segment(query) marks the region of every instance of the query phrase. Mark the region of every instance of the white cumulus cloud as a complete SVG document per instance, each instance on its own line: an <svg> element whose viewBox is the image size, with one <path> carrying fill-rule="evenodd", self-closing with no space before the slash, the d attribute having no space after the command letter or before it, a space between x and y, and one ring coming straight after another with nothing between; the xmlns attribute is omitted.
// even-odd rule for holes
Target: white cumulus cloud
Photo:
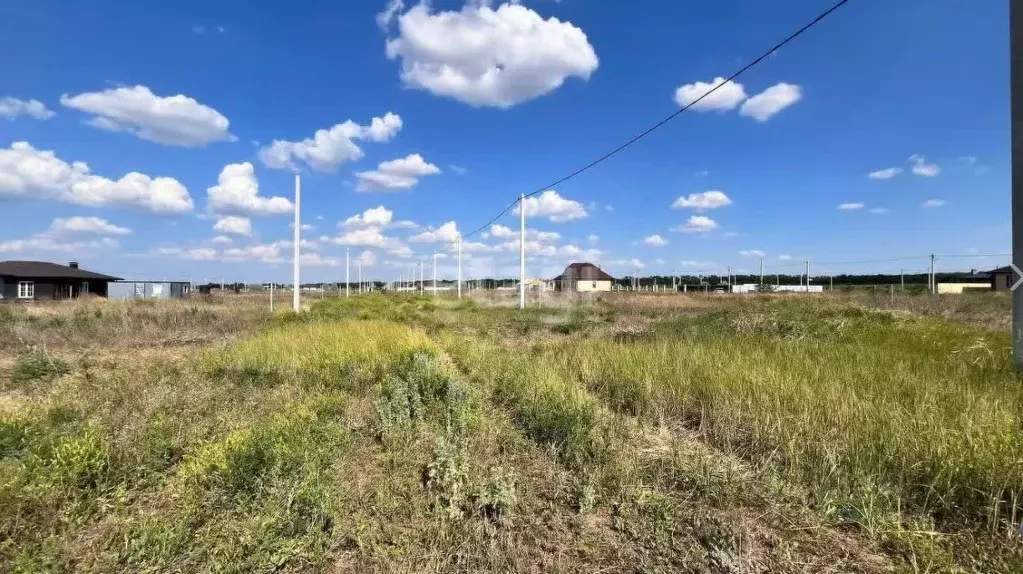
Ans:
<svg viewBox="0 0 1023 574"><path fill-rule="evenodd" d="M13 120L21 115L28 116L40 120L48 120L56 115L53 111L49 110L43 103L35 99L27 100L22 100L11 97L0 97L0 118L5 118L9 120Z"/></svg>
<svg viewBox="0 0 1023 574"><path fill-rule="evenodd" d="M874 180L885 180L893 178L905 171L897 166L878 170L869 173L867 177Z"/></svg>
<svg viewBox="0 0 1023 574"><path fill-rule="evenodd" d="M257 216L268 216L294 213L294 206L290 200L284 197L264 197L259 195L259 187L251 162L226 165L218 176L218 184L207 189L209 210L213 213L224 215Z"/></svg>
<svg viewBox="0 0 1023 574"><path fill-rule="evenodd" d="M731 204L732 200L723 192L716 190L712 190L700 193L693 193L686 196L681 196L672 204L672 208L678 209L685 208L690 208L698 210L706 210L720 208Z"/></svg>
<svg viewBox="0 0 1023 574"><path fill-rule="evenodd" d="M935 208L944 206L947 203L943 200L937 199L929 199L923 203L923 207L928 208Z"/></svg>
<svg viewBox="0 0 1023 574"><path fill-rule="evenodd" d="M659 235L655 234L645 238L643 241L644 245L656 247L661 247L667 245L668 242Z"/></svg>
<svg viewBox="0 0 1023 574"><path fill-rule="evenodd" d="M133 171L115 180L92 174L87 163L77 161L69 164L58 158L53 151L37 150L26 142L14 142L9 149L0 148L0 199L8 198L55 201L92 207L129 207L157 214L179 214L191 211L194 206L186 188L175 179L167 177L152 177Z"/></svg>
<svg viewBox="0 0 1023 574"><path fill-rule="evenodd" d="M854 210L860 210L864 208L865 204L861 202L848 202L839 204L838 209L841 210L851 211Z"/></svg>
<svg viewBox="0 0 1023 574"><path fill-rule="evenodd" d="M940 173L941 169L937 164L931 163L927 163L925 158L918 154L914 154L909 160L912 164L912 172L916 175L927 177L935 177Z"/></svg>
<svg viewBox="0 0 1023 574"><path fill-rule="evenodd" d="M800 86L782 82L768 88L762 92L749 98L741 107L740 114L751 117L760 122L766 121L779 112L803 99Z"/></svg>
<svg viewBox="0 0 1023 574"><path fill-rule="evenodd" d="M383 227L387 226L392 222L393 216L393 212L381 205L377 207L368 209L361 213L347 218L339 226L350 229L373 227Z"/></svg>
<svg viewBox="0 0 1023 574"><path fill-rule="evenodd" d="M744 257L763 257L767 254L763 251L755 249L750 250L740 250L739 254Z"/></svg>
<svg viewBox="0 0 1023 574"><path fill-rule="evenodd" d="M397 239L384 235L379 227L365 227L351 230L344 233L340 236L336 238L321 237L321 241L327 241L342 245L387 248L393 248L401 244Z"/></svg>
<svg viewBox="0 0 1023 574"><path fill-rule="evenodd" d="M218 253L216 249L210 248L196 248L186 249L174 247L155 248L154 253L163 256L173 256L184 260L199 261L211 261L217 259Z"/></svg>
<svg viewBox="0 0 1023 574"><path fill-rule="evenodd" d="M365 250L354 259L354 263L357 265L360 264L364 267L374 267L377 263L377 257L374 252L369 250Z"/></svg>
<svg viewBox="0 0 1023 574"><path fill-rule="evenodd" d="M374 116L369 125L360 125L351 120L347 120L328 129L317 130L312 137L298 141L276 140L259 151L260 160L268 167L276 169L287 169L298 170L298 163L304 163L314 170L321 172L336 172L342 163L361 159L365 154L356 143L356 139L379 143L388 141L394 137L403 126L401 116L388 111L382 118Z"/></svg>
<svg viewBox="0 0 1023 574"><path fill-rule="evenodd" d="M422 176L438 174L442 171L435 165L427 162L419 153L407 155L407 157L381 162L375 170L355 173L358 180L356 187L356 192L377 191L388 191L408 189L414 187Z"/></svg>
<svg viewBox="0 0 1023 574"><path fill-rule="evenodd" d="M733 109L746 99L746 94L742 85L733 81L726 83L725 78L717 77L711 82L695 82L681 86L675 91L674 100L678 106L683 107L695 101L716 86L721 86L701 100L692 105L691 109L699 111L717 111L721 112Z"/></svg>
<svg viewBox="0 0 1023 574"><path fill-rule="evenodd" d="M182 94L166 97L157 96L147 87L139 85L132 87L118 87L99 92L88 92L73 96L61 95L61 105L94 115L88 124L112 131L124 131L132 133L142 139L168 145L199 147L218 141L232 141L236 139L229 131L229 120L218 111Z"/></svg>
<svg viewBox="0 0 1023 574"><path fill-rule="evenodd" d="M495 9L486 2L470 2L459 11L431 12L430 3L422 2L400 15L401 3L392 3L377 21L386 24L397 15L397 36L386 40L386 54L390 59L400 61L402 82L409 87L425 90L435 95L452 98L472 106L507 108L553 92L571 77L587 80L598 67L598 59L584 32L572 24L552 17L545 20L536 12L516 2L502 4Z"/></svg>
<svg viewBox="0 0 1023 574"><path fill-rule="evenodd" d="M230 234L244 236L252 236L252 229L251 220L245 217L233 216L228 216L220 218L216 221L213 227L214 231L226 234Z"/></svg>
<svg viewBox="0 0 1023 574"><path fill-rule="evenodd" d="M51 223L49 230L51 234L58 235L81 234L110 235L127 235L132 233L131 229L115 225L104 219L99 217L74 216L67 218L55 218Z"/></svg>
<svg viewBox="0 0 1023 574"><path fill-rule="evenodd" d="M43 233L26 239L17 239L0 241L0 253L11 252L36 252L47 251L62 252L78 254L87 250L96 250L117 248L117 241L109 237L104 237L99 239L78 241L69 241L65 238L56 237L52 235Z"/></svg>
<svg viewBox="0 0 1023 574"><path fill-rule="evenodd" d="M46 231L27 238L0 241L0 253L11 252L26 252L30 253L47 251L76 253L95 250L117 248L119 243L109 235L126 235L132 233L130 229L114 225L99 217L74 216L69 218L55 218ZM83 239L82 236L102 236L97 239Z"/></svg>
<svg viewBox="0 0 1023 574"><path fill-rule="evenodd" d="M429 229L419 234L412 236L409 241L415 243L448 243L453 242L458 238L459 234L455 221L449 221L435 229Z"/></svg>
<svg viewBox="0 0 1023 574"><path fill-rule="evenodd" d="M555 190L546 190L538 196L528 197L524 200L526 217L546 217L552 222L564 222L587 217L588 213L581 203L561 197ZM513 213L518 216L521 208L517 203Z"/></svg>
<svg viewBox="0 0 1023 574"><path fill-rule="evenodd" d="M706 233L718 228L718 224L710 218L705 216L696 215L689 217L685 224L673 228L674 231L686 233Z"/></svg>

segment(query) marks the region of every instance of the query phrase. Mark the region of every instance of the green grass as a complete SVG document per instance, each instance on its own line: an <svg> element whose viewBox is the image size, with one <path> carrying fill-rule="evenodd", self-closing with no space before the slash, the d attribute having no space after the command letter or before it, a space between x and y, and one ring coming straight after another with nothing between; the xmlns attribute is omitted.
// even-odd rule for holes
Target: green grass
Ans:
<svg viewBox="0 0 1023 574"><path fill-rule="evenodd" d="M717 446L751 459L772 459L817 490L825 503L832 495L855 502L865 493L887 498L888 507L905 507L953 519L984 520L993 529L1007 529L1018 523L1023 491L1023 438L1020 417L1023 410L1023 388L1010 369L1006 337L972 333L960 327L928 320L896 320L882 313L828 312L792 317L763 315L758 311L740 310L715 320L665 325L660 336L631 343L597 340L575 341L543 347L536 359L581 382L617 410L656 419L667 417L697 428ZM866 509L847 509L862 515Z"/></svg>
<svg viewBox="0 0 1023 574"><path fill-rule="evenodd" d="M404 360L417 351L431 351L435 346L424 332L392 323L376 321L359 322L300 324L284 325L225 348L210 350L203 357L202 365L211 375L225 377L242 384L275 385L287 380L313 379L320 382L332 382L340 386L375 380L388 371L396 362Z"/></svg>
<svg viewBox="0 0 1023 574"><path fill-rule="evenodd" d="M307 313L267 317L261 304L248 315L237 303L212 303L210 309L102 306L49 315L0 317L0 326L47 339L56 331L87 329L108 317L163 326L171 338L186 335L231 309L234 338L181 354L148 356L130 351L99 360L65 342L52 354L39 347L11 356L0 413L0 570L21 572L478 571L778 571L942 571L1017 572L1023 569L1023 546L1017 533L1023 511L1023 388L1012 368L1007 334L958 321L815 298L634 298L521 311L452 300L376 295L318 300Z"/></svg>

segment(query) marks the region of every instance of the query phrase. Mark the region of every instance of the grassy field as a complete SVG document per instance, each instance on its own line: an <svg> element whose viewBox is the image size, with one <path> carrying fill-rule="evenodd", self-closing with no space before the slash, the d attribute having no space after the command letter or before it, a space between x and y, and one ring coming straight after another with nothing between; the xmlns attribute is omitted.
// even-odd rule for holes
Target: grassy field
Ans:
<svg viewBox="0 0 1023 574"><path fill-rule="evenodd" d="M464 572L1021 572L1023 563L1023 381L1011 368L1007 297L940 297L861 294L826 296L749 296L623 294L594 301L551 300L523 312L490 302L379 295L313 300L303 314L269 313L262 298L239 296L178 302L96 302L0 307L0 571L27 572Z"/></svg>

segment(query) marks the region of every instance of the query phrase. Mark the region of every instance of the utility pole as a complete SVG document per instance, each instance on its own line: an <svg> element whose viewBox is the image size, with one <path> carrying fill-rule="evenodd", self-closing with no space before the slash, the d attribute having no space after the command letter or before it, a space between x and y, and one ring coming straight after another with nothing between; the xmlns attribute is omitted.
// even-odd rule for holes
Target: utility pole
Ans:
<svg viewBox="0 0 1023 574"><path fill-rule="evenodd" d="M457 238L457 243L456 247L457 251L457 277L456 281L457 285L457 297L460 301L462 297L462 265L461 258L462 238L460 233Z"/></svg>
<svg viewBox="0 0 1023 574"><path fill-rule="evenodd" d="M437 296L437 258L438 254L434 252L433 257L433 294L436 299Z"/></svg>
<svg viewBox="0 0 1023 574"><path fill-rule="evenodd" d="M423 273L424 265L422 258L419 263L419 274L420 294L425 294L424 271Z"/></svg>
<svg viewBox="0 0 1023 574"><path fill-rule="evenodd" d="M271 315L274 311L274 284L272 281L270 284L270 309Z"/></svg>
<svg viewBox="0 0 1023 574"><path fill-rule="evenodd" d="M1013 357L1017 368L1023 367L1023 290L1018 288L1022 279L1020 269L1023 269L1023 7L1017 2L1010 2L1010 89L1011 111L1011 173L1012 247L1011 264L1014 282L1011 286L1012 306Z"/></svg>
<svg viewBox="0 0 1023 574"><path fill-rule="evenodd" d="M932 254L930 255L929 286L931 294L935 294L937 290L934 270L935 264L935 256Z"/></svg>
<svg viewBox="0 0 1023 574"><path fill-rule="evenodd" d="M526 230L525 222L526 220L524 198L524 194L520 194L520 274L519 297L519 310L525 310L525 252Z"/></svg>
<svg viewBox="0 0 1023 574"><path fill-rule="evenodd" d="M726 271L727 275L726 280L728 287L728 292L730 293L732 292L732 288L731 273L730 266L726 266Z"/></svg>
<svg viewBox="0 0 1023 574"><path fill-rule="evenodd" d="M810 292L809 287L810 279L810 275L809 260L806 260L805 264L806 266L806 292L808 293Z"/></svg>
<svg viewBox="0 0 1023 574"><path fill-rule="evenodd" d="M358 264L358 271L359 289L359 293L362 294L364 289L362 269L362 265L361 260Z"/></svg>
<svg viewBox="0 0 1023 574"><path fill-rule="evenodd" d="M346 248L346 281L345 296L347 299L350 295L349 290L350 281L350 277L349 272L350 272L349 251L350 248Z"/></svg>
<svg viewBox="0 0 1023 574"><path fill-rule="evenodd" d="M904 269L900 269L900 291L904 291Z"/></svg>
<svg viewBox="0 0 1023 574"><path fill-rule="evenodd" d="M296 312L300 311L300 239L301 235L300 212L300 194L301 190L300 181L300 175L296 174L295 177L294 234L293 257L293 281L294 285L293 294L293 310Z"/></svg>
<svg viewBox="0 0 1023 574"><path fill-rule="evenodd" d="M760 258L760 285L762 286L764 283L764 260L762 255Z"/></svg>

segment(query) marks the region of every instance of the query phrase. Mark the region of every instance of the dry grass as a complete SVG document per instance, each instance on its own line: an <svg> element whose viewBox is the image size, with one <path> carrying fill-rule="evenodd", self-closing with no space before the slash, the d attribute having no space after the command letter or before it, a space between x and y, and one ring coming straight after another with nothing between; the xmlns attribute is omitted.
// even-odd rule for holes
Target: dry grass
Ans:
<svg viewBox="0 0 1023 574"><path fill-rule="evenodd" d="M591 300L553 300L520 313L503 293L492 302L374 295L345 300L312 298L305 314L268 316L263 296L152 303L83 302L76 305L0 308L0 327L22 339L0 352L0 508L0 570L105 572L306 571L540 571L841 572L940 571L1017 572L1023 570L1023 548L1019 542L1023 392L1009 367L1007 335L945 318L933 302L905 302L913 311L866 310L879 302L822 297L616 294ZM999 303L961 303L951 315L979 319Z"/></svg>

